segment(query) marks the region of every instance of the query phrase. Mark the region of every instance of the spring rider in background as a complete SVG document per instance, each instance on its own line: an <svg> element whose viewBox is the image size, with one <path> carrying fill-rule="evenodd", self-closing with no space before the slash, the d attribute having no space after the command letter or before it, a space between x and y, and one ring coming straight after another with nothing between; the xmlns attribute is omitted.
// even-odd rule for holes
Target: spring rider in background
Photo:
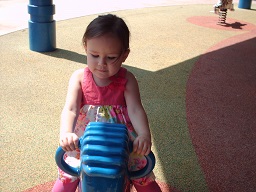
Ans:
<svg viewBox="0 0 256 192"><path fill-rule="evenodd" d="M218 3L214 5L214 13L219 15L219 19L218 24L220 24L221 25L226 23L227 12L228 8L230 11L234 11L234 9L233 0L218 0Z"/></svg>
<svg viewBox="0 0 256 192"><path fill-rule="evenodd" d="M87 125L84 135L79 139L80 157L81 164L79 168L72 167L65 162L63 158L65 151L60 147L57 149L55 157L56 163L60 169L71 175L80 177L79 191L86 192L121 192L130 191L129 179L135 179L143 177L150 173L153 169L155 165L155 157L152 152L147 156L145 156L147 163L145 167L140 170L131 172L128 171L128 164L130 151L132 151L132 143L129 143L128 131L125 125L99 122L92 122Z"/></svg>

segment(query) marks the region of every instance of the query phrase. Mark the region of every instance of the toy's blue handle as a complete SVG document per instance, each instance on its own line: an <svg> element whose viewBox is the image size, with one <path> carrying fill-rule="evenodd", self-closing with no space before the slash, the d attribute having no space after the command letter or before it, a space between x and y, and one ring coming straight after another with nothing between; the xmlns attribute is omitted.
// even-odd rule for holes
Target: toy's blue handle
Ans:
<svg viewBox="0 0 256 192"><path fill-rule="evenodd" d="M60 147L56 150L55 159L56 163L60 169L73 176L79 177L80 175L80 169L78 168L73 167L69 165L64 161L63 157L65 153L65 151ZM147 161L147 162L146 166L142 169L137 171L133 171L128 173L130 179L136 179L141 178L147 175L154 169L155 163L155 157L153 153L151 151L150 154L146 156L145 157ZM79 140L79 149L81 145L81 140ZM132 145L129 146L132 147Z"/></svg>
<svg viewBox="0 0 256 192"><path fill-rule="evenodd" d="M154 169L155 165L155 157L152 151L150 151L150 153L146 156L145 157L147 161L147 163L145 167L137 171L131 171L127 174L129 174L129 178L132 180L136 179L141 178L147 175ZM133 143L131 142L130 141L129 146L130 151L133 151Z"/></svg>
<svg viewBox="0 0 256 192"><path fill-rule="evenodd" d="M129 172L129 178L132 180L136 179L141 178L147 175L154 169L155 163L155 157L152 151L146 156L145 157L147 161L147 162L146 166L142 169L137 171L133 171Z"/></svg>
<svg viewBox="0 0 256 192"><path fill-rule="evenodd" d="M80 170L79 168L75 168L69 165L64 161L63 157L65 153L65 151L61 148L63 147L59 147L56 152L55 156L55 160L57 165L60 169L73 176L79 177L80 175Z"/></svg>

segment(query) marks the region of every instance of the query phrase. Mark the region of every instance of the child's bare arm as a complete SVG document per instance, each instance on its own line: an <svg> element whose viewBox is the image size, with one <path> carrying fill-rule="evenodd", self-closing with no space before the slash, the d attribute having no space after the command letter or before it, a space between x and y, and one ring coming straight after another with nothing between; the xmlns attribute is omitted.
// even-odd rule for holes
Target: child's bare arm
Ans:
<svg viewBox="0 0 256 192"><path fill-rule="evenodd" d="M66 151L70 151L75 150L78 146L78 136L74 133L73 133L76 122L79 112L81 103L82 95L81 85L81 81L83 74L83 70L76 70L72 75L69 81L69 83L67 95L65 105L62 111L61 117L60 136L60 146Z"/></svg>
<svg viewBox="0 0 256 192"><path fill-rule="evenodd" d="M134 146L134 152L135 152L142 155L148 155L151 150L151 135L148 122L147 116L141 102L138 84L133 74L129 72L128 71L126 77L128 80L126 86L125 96L127 107L129 117L138 136L134 141L133 148Z"/></svg>

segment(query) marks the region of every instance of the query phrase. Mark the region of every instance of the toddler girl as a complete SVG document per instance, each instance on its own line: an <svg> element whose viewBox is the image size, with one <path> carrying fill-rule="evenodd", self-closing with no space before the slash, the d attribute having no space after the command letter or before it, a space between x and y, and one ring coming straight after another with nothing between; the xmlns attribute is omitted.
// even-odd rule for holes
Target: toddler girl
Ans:
<svg viewBox="0 0 256 192"><path fill-rule="evenodd" d="M139 90L137 82L133 74L122 67L122 63L125 61L129 54L129 39L130 33L128 27L122 19L114 15L110 14L96 17L88 26L83 37L83 43L87 56L87 61L88 67L75 71L70 79L66 101L61 117L60 145L66 152L64 158L67 163L73 166L80 164L80 152L78 148L78 140L83 134L88 123L95 122L122 123L126 125L129 132L129 137L133 144L133 154L137 154L136 159L131 156L129 162L129 170L136 170L143 166L143 156L148 154L151 150L151 136L147 117L141 102ZM72 192L76 190L79 182L79 178L71 176L59 169L59 177L53 188L52 192ZM153 172L143 178L137 179L131 181L138 192L156 192L161 191L155 180Z"/></svg>

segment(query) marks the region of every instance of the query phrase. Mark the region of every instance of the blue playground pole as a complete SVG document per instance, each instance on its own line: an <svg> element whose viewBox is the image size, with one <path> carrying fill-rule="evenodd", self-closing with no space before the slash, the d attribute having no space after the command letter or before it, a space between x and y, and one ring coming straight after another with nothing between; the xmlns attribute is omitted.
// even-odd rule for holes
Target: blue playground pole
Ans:
<svg viewBox="0 0 256 192"><path fill-rule="evenodd" d="M53 18L53 14L55 14L55 4L54 6L52 0L30 0L29 3L28 8L28 12L30 15L30 19L28 23L29 25L29 44L30 48L32 51L43 52L47 52L54 51L56 48L56 23L54 19Z"/></svg>
<svg viewBox="0 0 256 192"><path fill-rule="evenodd" d="M251 8L252 0L239 0L238 7L239 8L246 9L250 9Z"/></svg>

